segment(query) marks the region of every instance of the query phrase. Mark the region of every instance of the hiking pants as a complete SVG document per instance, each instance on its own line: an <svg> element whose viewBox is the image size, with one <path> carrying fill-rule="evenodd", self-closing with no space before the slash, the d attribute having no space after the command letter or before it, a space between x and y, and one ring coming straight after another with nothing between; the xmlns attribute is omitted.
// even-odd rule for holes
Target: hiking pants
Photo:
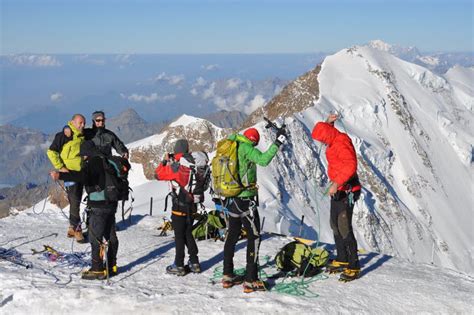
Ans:
<svg viewBox="0 0 474 315"><path fill-rule="evenodd" d="M180 267L184 267L185 249L185 245L188 249L189 261L192 263L199 263L198 256L198 248L195 240L192 234L192 228L194 219L190 217L186 216L179 216L172 213L171 219L172 219L171 223L174 231L175 237L175 262L176 266Z"/></svg>
<svg viewBox="0 0 474 315"><path fill-rule="evenodd" d="M224 275L232 275L234 271L234 267L233 260L236 244L240 237L242 225L247 234L246 272L245 281L252 282L258 279L258 254L260 243L260 220L255 200L252 198L240 198L236 197L225 200L229 211L229 222L227 238L224 247Z"/></svg>
<svg viewBox="0 0 474 315"><path fill-rule="evenodd" d="M337 254L336 260L342 262L348 262L349 264L348 269L355 269L360 268L357 252L357 242L354 235L352 227L352 218L354 205L349 205L349 199L345 193L342 197L336 198L331 198L330 219L330 224L333 231L336 246Z"/></svg>
<svg viewBox="0 0 474 315"><path fill-rule="evenodd" d="M80 216L80 204L82 200L83 189L83 185L77 182L73 185L68 187L66 187L67 195L70 206L70 212L69 221L70 225L76 228L79 226L81 221Z"/></svg>
<svg viewBox="0 0 474 315"><path fill-rule="evenodd" d="M115 206L91 207L90 214L88 232L88 237L91 244L92 252L92 265L91 270L96 271L100 271L105 269L105 263L104 258L101 254L101 244L104 238L108 243L107 256L109 268L117 264L116 260L119 242L116 233L116 225L115 216L117 204L115 202Z"/></svg>

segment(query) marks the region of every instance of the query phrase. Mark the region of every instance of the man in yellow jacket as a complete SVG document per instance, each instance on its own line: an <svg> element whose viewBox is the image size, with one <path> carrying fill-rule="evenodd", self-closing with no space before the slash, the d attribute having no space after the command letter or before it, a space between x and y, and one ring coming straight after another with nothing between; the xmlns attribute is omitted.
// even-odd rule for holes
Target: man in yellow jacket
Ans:
<svg viewBox="0 0 474 315"><path fill-rule="evenodd" d="M48 157L55 168L61 172L81 171L82 159L79 153L81 144L84 140L83 130L85 125L85 116L76 113L68 123L68 128L64 128L62 132L57 133L47 153ZM81 227L80 221L80 203L82 198L83 186L81 183L69 182L65 182L64 185L66 189L70 207L69 227L67 234L68 237L75 237L78 242L83 242L84 238Z"/></svg>

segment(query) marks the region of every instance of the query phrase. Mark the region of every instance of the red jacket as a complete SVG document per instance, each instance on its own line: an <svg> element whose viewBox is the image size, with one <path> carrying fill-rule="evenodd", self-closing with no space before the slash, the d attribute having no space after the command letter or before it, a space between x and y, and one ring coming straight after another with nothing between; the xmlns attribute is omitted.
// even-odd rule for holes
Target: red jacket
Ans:
<svg viewBox="0 0 474 315"><path fill-rule="evenodd" d="M313 139L317 140L324 143L328 146L326 150L326 156L328 163L328 175L331 181L336 183L340 186L344 184L356 174L357 168L357 159L354 147L350 138L347 134L339 132L333 125L325 122L318 122L313 129L312 134ZM343 186L338 189L343 190Z"/></svg>
<svg viewBox="0 0 474 315"><path fill-rule="evenodd" d="M167 161L168 162L163 162L159 164L155 171L155 177L157 180L170 181L174 181L179 184L179 186L186 189L189 183L190 178L190 174L191 168L184 166L179 163L180 159L184 156L180 153L175 155L175 162Z"/></svg>

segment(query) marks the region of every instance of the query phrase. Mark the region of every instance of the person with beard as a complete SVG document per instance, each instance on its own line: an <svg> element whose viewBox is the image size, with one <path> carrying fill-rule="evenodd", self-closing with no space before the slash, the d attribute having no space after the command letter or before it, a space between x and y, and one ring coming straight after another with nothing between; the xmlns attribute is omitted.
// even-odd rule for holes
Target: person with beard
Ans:
<svg viewBox="0 0 474 315"><path fill-rule="evenodd" d="M95 111L92 115L92 128L85 128L84 131L85 140L92 140L96 147L103 155L108 156L112 156L112 147L121 156L128 159L129 154L128 150L121 140L120 140L116 134L105 128L105 113L102 111Z"/></svg>
<svg viewBox="0 0 474 315"><path fill-rule="evenodd" d="M84 116L80 114L75 114L62 131L57 133L51 145L47 151L47 155L54 168L60 172L65 173L72 171L80 171L83 161L79 154L80 146L84 141L84 126L86 121ZM70 207L69 226L67 233L67 237L76 239L79 243L84 242L84 237L82 232L80 216L80 205L83 192L83 184L71 181L67 181L63 183L66 192Z"/></svg>

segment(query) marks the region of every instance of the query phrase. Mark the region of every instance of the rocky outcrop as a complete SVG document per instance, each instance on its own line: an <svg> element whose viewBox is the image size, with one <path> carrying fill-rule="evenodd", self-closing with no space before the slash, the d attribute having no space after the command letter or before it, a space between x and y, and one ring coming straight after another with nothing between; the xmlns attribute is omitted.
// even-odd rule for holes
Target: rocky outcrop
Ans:
<svg viewBox="0 0 474 315"><path fill-rule="evenodd" d="M263 107L253 112L242 125L242 129L255 125L257 122L262 121L264 116L272 120L281 117L288 117L295 113L300 112L309 107L314 105L314 102L319 99L319 90L318 75L321 69L321 65L315 66L315 68L299 77L284 87L282 91Z"/></svg>
<svg viewBox="0 0 474 315"><path fill-rule="evenodd" d="M0 183L14 185L22 183L43 183L47 181L47 172L51 165L46 155L46 151L52 141L53 137L34 130L16 127L11 125L0 126L0 152L3 152L0 156L0 165L2 165L2 171L0 174Z"/></svg>
<svg viewBox="0 0 474 315"><path fill-rule="evenodd" d="M111 118L107 120L107 128L115 133L124 143L129 143L141 139L159 132L161 128L165 126L165 123L149 123L142 118L134 109L130 108Z"/></svg>
<svg viewBox="0 0 474 315"><path fill-rule="evenodd" d="M230 111L222 110L218 112L210 115L203 118L221 128L239 129L248 116L242 112L236 111Z"/></svg>
<svg viewBox="0 0 474 315"><path fill-rule="evenodd" d="M4 188L0 189L0 218L8 216L10 212L15 210L20 211L28 208L32 206L39 201L46 198L48 193L49 188L49 184L34 185L36 184L20 184L10 188Z"/></svg>

